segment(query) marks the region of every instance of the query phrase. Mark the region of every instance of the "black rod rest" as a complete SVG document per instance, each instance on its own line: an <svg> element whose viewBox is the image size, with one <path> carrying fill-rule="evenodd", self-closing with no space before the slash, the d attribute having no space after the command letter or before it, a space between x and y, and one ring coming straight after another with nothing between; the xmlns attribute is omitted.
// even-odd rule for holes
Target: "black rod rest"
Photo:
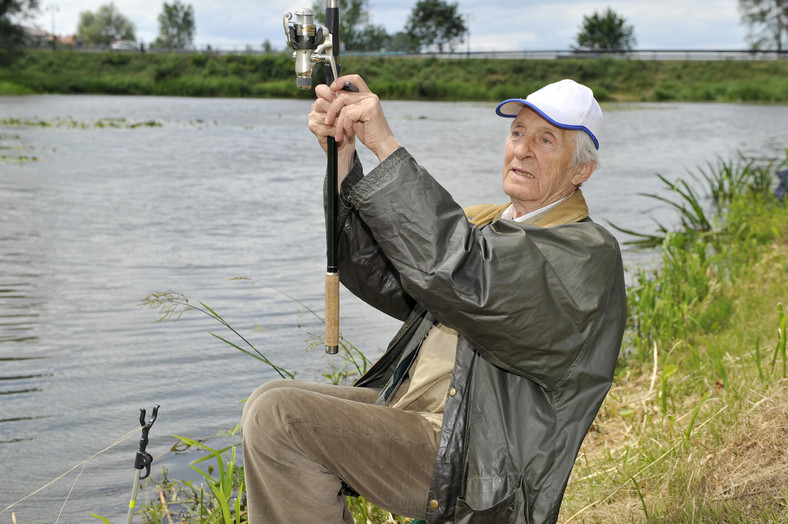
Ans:
<svg viewBox="0 0 788 524"><path fill-rule="evenodd" d="M147 478L150 474L151 466L153 459L151 455L145 451L148 443L148 434L150 429L157 417L158 410L160 406L156 405L153 409L152 414L152 418L147 422L145 421L146 413L146 409L140 409L140 416L139 420L142 428L142 435L140 440L139 449L136 454L134 468L140 470L144 469L146 470L144 474L140 474L139 479L141 480Z"/></svg>

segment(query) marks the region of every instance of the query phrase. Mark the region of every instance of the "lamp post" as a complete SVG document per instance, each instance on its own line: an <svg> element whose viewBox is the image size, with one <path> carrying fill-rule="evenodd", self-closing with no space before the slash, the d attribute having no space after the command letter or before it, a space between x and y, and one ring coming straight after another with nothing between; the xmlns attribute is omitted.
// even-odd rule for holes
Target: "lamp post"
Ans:
<svg viewBox="0 0 788 524"><path fill-rule="evenodd" d="M51 27L52 45L53 51L56 50L57 38L55 32L55 12L59 11L59 7L53 4L48 4L45 9L51 12Z"/></svg>
<svg viewBox="0 0 788 524"><path fill-rule="evenodd" d="M474 14L463 14L462 17L466 25L466 48L467 58L470 58L470 51L471 47L470 40L470 22L475 19Z"/></svg>

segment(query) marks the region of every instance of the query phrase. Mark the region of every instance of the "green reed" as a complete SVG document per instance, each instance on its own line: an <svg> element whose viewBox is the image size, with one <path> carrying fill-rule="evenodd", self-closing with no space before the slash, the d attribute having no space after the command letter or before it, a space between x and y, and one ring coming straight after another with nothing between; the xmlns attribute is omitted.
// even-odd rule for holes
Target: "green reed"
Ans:
<svg viewBox="0 0 788 524"><path fill-rule="evenodd" d="M238 444L228 446L220 450L213 449L200 442L183 437L176 437L187 445L198 448L204 451L206 455L192 462L190 466L201 475L206 482L213 496L212 503L206 505L204 494L201 487L200 492L201 503L198 509L199 518L201 523L209 523L214 522L228 524L239 524L247 521L246 512L242 510L245 488L242 468L236 466L236 452ZM212 464L208 469L202 469L197 465L212 459L216 461L216 475ZM196 492L192 483L184 482ZM223 456L229 449L231 455L227 457Z"/></svg>
<svg viewBox="0 0 788 524"><path fill-rule="evenodd" d="M785 314L784 308L782 303L777 305L778 315L778 340L775 346L774 355L772 361L772 367L773 369L777 361L778 357L782 357L782 377L786 379L788 368L788 359L786 353L787 339L786 332L788 321L788 315Z"/></svg>
<svg viewBox="0 0 788 524"><path fill-rule="evenodd" d="M726 160L718 157L715 164L710 163L694 172L688 171L691 182L681 179L672 182L660 174L656 174L667 192L667 196L655 193L638 193L641 195L656 200L673 208L677 212L679 225L676 233L691 240L698 236L709 235L708 241L713 245L734 232L729 224L725 224L730 205L736 200L756 198L757 201L771 200L771 189L774 179L774 172L788 166L788 149L786 149L784 160L771 159L765 160L745 157L740 151L735 159ZM672 228L656 222L657 233L647 233L637 232L612 224L612 228L635 237L626 244L647 248L658 247L664 243Z"/></svg>
<svg viewBox="0 0 788 524"><path fill-rule="evenodd" d="M209 334L236 349L268 365L282 378L295 378L295 374L273 363L246 338L217 313L203 302L199 302L197 306L193 304L182 294L175 291L169 290L161 292L154 292L142 299L139 305L160 312L159 322L168 321L176 321L189 311L199 312L217 321L240 339L245 347L214 333Z"/></svg>
<svg viewBox="0 0 788 524"><path fill-rule="evenodd" d="M160 496L149 503L140 511L148 524L158 524L166 522L233 524L241 524L249 521L246 509L246 497L243 467L236 464L238 443L227 446L221 449L214 449L202 442L183 437L175 436L180 442L172 447L181 451L192 448L202 453L201 457L190 462L190 467L199 474L201 481L199 485L192 481L173 481L169 479L166 470L155 480L151 479L149 483Z"/></svg>
<svg viewBox="0 0 788 524"><path fill-rule="evenodd" d="M733 159L724 159L718 156L715 163L707 163L705 168L698 168L698 174L692 174L695 179L701 178L706 182L710 197L718 210L724 210L733 199L741 195L749 194L766 196L769 192L774 178L772 172L773 160L762 165L757 158L749 158L739 152L737 157Z"/></svg>
<svg viewBox="0 0 788 524"><path fill-rule="evenodd" d="M759 163L740 154L736 160L727 161L718 159L716 163L699 170L700 175L690 174L701 187L697 190L684 180L670 181L658 174L670 195L648 194L644 195L671 206L678 214L678 231L672 231L665 225L657 223L657 233L645 234L612 225L615 229L636 237L627 243L646 248L657 248L662 258L661 270L650 274L641 270L634 286L628 290L632 348L641 360L647 359L654 344L684 338L691 332L717 329L732 313L732 300L722 294L725 287L731 285L757 255L758 246L779 236L779 230L754 227L748 214L774 204L769 192L774 170L788 164L788 149L785 160Z"/></svg>

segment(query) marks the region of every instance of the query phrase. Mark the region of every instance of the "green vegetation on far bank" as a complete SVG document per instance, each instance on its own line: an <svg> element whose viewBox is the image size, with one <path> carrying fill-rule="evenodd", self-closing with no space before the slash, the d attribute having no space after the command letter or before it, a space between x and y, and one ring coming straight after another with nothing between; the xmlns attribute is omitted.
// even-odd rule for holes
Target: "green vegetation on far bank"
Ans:
<svg viewBox="0 0 788 524"><path fill-rule="evenodd" d="M551 60L501 59L441 59L433 57L369 57L347 56L342 59L343 72L361 74L381 98L445 100L453 101L498 100L519 94L524 95L550 82L569 77L592 87L600 101L695 101L788 103L788 60L765 61L656 61L603 58L566 58ZM289 54L247 55L221 55L201 53L92 53L68 51L29 50L12 55L0 50L0 94L28 94L59 93L188 96L203 97L314 97L313 93L300 91L295 88L294 63ZM315 82L323 80L322 67L317 67Z"/></svg>

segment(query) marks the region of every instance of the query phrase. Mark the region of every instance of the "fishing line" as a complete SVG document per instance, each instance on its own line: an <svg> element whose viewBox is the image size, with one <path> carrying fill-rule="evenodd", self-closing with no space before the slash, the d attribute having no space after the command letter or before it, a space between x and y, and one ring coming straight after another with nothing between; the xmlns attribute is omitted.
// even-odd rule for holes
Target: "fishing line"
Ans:
<svg viewBox="0 0 788 524"><path fill-rule="evenodd" d="M4 509L0 510L0 514L3 514L20 503L37 494L60 480L81 466L86 465L96 457L118 445L133 435L141 430L139 426L127 433L115 442L83 461L77 464L67 471L36 490L13 503Z"/></svg>
<svg viewBox="0 0 788 524"><path fill-rule="evenodd" d="M87 466L87 463L85 463L80 471L75 478L70 490L65 499L63 503L56 519L55 524L58 523L64 509L77 482L81 475L84 471Z"/></svg>

